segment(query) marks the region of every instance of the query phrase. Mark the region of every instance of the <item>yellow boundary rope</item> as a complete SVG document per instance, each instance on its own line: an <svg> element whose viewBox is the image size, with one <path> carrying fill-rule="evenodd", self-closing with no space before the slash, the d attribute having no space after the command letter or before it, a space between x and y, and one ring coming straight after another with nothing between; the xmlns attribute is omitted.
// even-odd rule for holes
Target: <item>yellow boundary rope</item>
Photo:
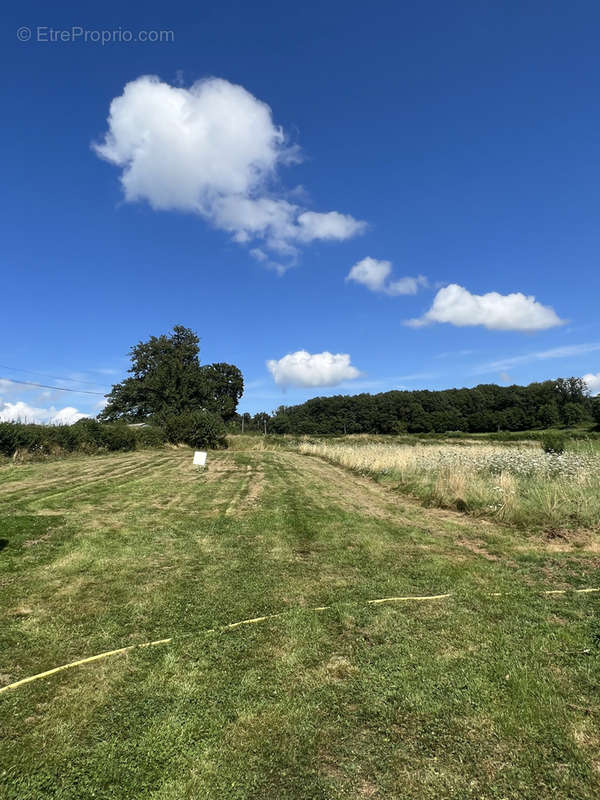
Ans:
<svg viewBox="0 0 600 800"><path fill-rule="evenodd" d="M172 642L174 637L169 637L163 639L132 645L108 651L62 665L20 680L0 688L0 693L15 689L21 686L66 670L128 652L137 649L147 648ZM419 602L446 599L452 596L451 592L437 595L421 596L393 596L369 600L365 601L367 605L377 605L394 602L413 601ZM251 618L235 622L216 628L205 630L206 634L230 630L246 625L256 624L265 621L281 617L283 613L274 614ZM549 590L539 593L546 596L555 595L564 595L569 593L582 594L600 593L600 588L583 588L583 589ZM320 612L333 608L330 606L323 606L307 609L313 612ZM491 597L503 596L509 593L496 592L487 595Z"/></svg>

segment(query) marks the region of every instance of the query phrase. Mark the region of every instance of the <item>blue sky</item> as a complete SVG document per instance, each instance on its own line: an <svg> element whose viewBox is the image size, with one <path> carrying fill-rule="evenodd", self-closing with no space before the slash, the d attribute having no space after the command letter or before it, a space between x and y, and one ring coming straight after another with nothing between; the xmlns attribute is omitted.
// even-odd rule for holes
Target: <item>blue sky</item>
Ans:
<svg viewBox="0 0 600 800"><path fill-rule="evenodd" d="M241 367L248 387L239 410L257 412L324 394L475 385L482 382L527 382L565 375L588 375L593 390L600 391L599 251L600 247L600 107L598 101L600 7L595 2L415 3L380 2L167 4L61 3L59 9L26 1L3 13L4 107L3 267L0 365L0 414L52 419L64 406L95 414L101 396L28 387L11 379L103 392L125 375L131 344L182 323L202 336L201 362L228 361ZM117 41L123 32L168 31L172 42ZM32 32L30 41L19 41L16 31L24 26ZM115 40L102 45L95 40L103 30Z"/></svg>

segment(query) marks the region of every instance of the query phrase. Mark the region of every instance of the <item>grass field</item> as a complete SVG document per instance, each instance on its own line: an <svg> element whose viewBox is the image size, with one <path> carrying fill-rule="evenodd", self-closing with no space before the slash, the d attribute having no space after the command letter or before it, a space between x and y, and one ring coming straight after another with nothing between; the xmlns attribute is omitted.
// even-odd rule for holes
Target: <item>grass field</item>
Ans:
<svg viewBox="0 0 600 800"><path fill-rule="evenodd" d="M0 797L5 800L150 798L156 800L431 798L595 800L600 794L600 594L577 594L574 589L600 587L599 538L587 532L585 539L556 538L417 504L372 480L312 455L257 448L210 453L207 472L194 471L189 449L127 453L0 467L0 686L101 652L169 637L171 641L94 661L0 693ZM373 605L372 599L449 595L430 600L398 599ZM275 614L261 622L226 628L229 623Z"/></svg>

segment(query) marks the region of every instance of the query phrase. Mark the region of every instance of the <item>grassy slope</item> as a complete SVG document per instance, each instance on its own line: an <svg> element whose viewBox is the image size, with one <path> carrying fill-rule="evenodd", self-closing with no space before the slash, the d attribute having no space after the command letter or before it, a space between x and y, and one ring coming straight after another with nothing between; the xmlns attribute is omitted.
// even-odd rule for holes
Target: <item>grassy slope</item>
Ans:
<svg viewBox="0 0 600 800"><path fill-rule="evenodd" d="M263 798L596 798L600 790L598 670L600 629L598 595L539 596L540 590L600 584L597 551L571 548L486 523L410 504L379 485L321 461L294 453L259 451L211 454L207 473L194 472L189 451L146 452L4 468L0 472L0 676L5 683L104 650L173 635L174 643L80 667L0 695L0 796L9 800L112 798L194 799ZM390 595L433 594L452 591L450 600L366 606L365 600ZM206 628L281 610L283 616L257 625L207 635ZM310 607L332 604L331 610L312 614Z"/></svg>

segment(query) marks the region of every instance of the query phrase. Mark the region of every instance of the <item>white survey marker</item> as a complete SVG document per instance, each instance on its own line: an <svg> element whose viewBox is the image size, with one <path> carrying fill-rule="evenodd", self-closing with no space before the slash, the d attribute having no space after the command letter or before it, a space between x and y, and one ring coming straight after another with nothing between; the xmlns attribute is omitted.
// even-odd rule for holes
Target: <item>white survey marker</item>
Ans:
<svg viewBox="0 0 600 800"><path fill-rule="evenodd" d="M207 453L202 451L195 451L193 459L193 465L204 467L206 462Z"/></svg>

